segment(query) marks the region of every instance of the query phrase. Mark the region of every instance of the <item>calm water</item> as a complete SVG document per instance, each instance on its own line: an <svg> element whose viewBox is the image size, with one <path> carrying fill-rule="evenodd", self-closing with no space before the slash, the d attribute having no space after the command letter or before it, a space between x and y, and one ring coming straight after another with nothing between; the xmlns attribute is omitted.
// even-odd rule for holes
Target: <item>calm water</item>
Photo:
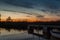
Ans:
<svg viewBox="0 0 60 40"><path fill-rule="evenodd" d="M0 40L39 40L40 38L34 35L28 34L27 30L23 31L24 30L16 30L12 29L9 31L3 28L0 28ZM41 38L41 40L46 40L42 38ZM35 32L36 32L36 31L35 30ZM41 34L42 34L42 33L41 32Z"/></svg>
<svg viewBox="0 0 60 40"><path fill-rule="evenodd" d="M0 28L0 40L47 40L45 39L40 37L40 38L34 35L28 34L27 30L22 31L24 30L16 30L12 29L9 31L3 28ZM55 36L59 36L60 38L60 34L56 35L58 34L51 33ZM42 31L43 33L42 29L39 33L39 34L43 34ZM38 31L34 30L35 33L38 33Z"/></svg>
<svg viewBox="0 0 60 40"><path fill-rule="evenodd" d="M0 36L7 35L17 34L25 32L22 30L15 30L13 29L7 30L3 28L0 28Z"/></svg>

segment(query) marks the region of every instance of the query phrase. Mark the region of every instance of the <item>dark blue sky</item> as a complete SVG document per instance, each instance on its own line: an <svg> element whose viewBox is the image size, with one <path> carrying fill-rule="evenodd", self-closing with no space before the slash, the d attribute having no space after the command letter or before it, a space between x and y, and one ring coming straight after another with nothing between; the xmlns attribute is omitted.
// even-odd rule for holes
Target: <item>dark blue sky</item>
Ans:
<svg viewBox="0 0 60 40"><path fill-rule="evenodd" d="M55 11L60 11L60 0L0 0L2 1L12 5L24 7L28 8L32 8L37 7L35 8L40 7L39 10L40 10L44 11L42 10L52 11L50 10ZM41 9L42 6L44 9Z"/></svg>

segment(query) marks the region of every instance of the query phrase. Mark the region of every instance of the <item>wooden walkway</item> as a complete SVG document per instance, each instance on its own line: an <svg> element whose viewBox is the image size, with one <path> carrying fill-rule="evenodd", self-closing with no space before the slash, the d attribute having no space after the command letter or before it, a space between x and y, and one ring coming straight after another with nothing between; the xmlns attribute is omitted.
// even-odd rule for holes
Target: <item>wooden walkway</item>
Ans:
<svg viewBox="0 0 60 40"><path fill-rule="evenodd" d="M28 33L34 35L39 36L37 37L42 37L48 39L50 39L52 36L50 32L51 31L54 29L58 29L59 31L60 28L60 26L50 25L29 25L28 29ZM40 30L39 26L40 27L44 28L42 29L43 31L43 35L42 35L38 33L34 33L34 29L37 28L39 30ZM60 39L59 37L58 39ZM55 37L54 36L54 38L55 38ZM57 37L56 36L56 38L57 38ZM59 33L60 33L60 32L59 32Z"/></svg>

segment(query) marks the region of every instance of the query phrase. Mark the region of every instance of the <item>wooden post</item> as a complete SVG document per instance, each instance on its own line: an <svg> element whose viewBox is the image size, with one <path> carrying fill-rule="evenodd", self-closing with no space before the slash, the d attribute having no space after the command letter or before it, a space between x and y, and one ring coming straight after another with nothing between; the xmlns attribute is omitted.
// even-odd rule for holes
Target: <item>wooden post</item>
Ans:
<svg viewBox="0 0 60 40"><path fill-rule="evenodd" d="M34 32L34 30L32 26L29 26L28 29L28 33L30 34Z"/></svg>
<svg viewBox="0 0 60 40"><path fill-rule="evenodd" d="M43 30L43 34L46 39L50 39L51 36L50 29L49 27L44 27Z"/></svg>

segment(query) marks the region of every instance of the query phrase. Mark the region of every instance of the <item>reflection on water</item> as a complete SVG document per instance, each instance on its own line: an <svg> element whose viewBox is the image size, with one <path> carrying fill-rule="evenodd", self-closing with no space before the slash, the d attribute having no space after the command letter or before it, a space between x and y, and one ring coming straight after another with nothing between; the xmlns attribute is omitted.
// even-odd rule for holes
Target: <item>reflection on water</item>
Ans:
<svg viewBox="0 0 60 40"><path fill-rule="evenodd" d="M26 30L16 30L12 29L9 31L3 28L0 28L0 40L39 40L39 37L37 37L34 35L28 34ZM43 40L43 38L40 39ZM33 38L33 36L34 36L34 37Z"/></svg>
<svg viewBox="0 0 60 40"><path fill-rule="evenodd" d="M40 40L38 39L42 40L46 40L44 38L40 37L40 38L34 35L28 34L26 30L21 30L11 29L10 31L3 28L0 28L0 40ZM35 33L44 34L42 32L44 31L40 30L38 33L38 30L34 30ZM51 31L51 34L55 36L60 38L60 34L52 33ZM56 31L58 30L54 30L52 31Z"/></svg>
<svg viewBox="0 0 60 40"><path fill-rule="evenodd" d="M10 31L3 28L0 28L0 40L39 40L39 37L38 37L34 35L29 34L28 35L27 30L19 30L11 29ZM43 38L40 39L43 40ZM35 30L35 32L36 32L36 31Z"/></svg>
<svg viewBox="0 0 60 40"><path fill-rule="evenodd" d="M12 29L9 31L3 28L0 28L0 36L4 35L8 35L15 34L23 33L23 30L18 30Z"/></svg>

